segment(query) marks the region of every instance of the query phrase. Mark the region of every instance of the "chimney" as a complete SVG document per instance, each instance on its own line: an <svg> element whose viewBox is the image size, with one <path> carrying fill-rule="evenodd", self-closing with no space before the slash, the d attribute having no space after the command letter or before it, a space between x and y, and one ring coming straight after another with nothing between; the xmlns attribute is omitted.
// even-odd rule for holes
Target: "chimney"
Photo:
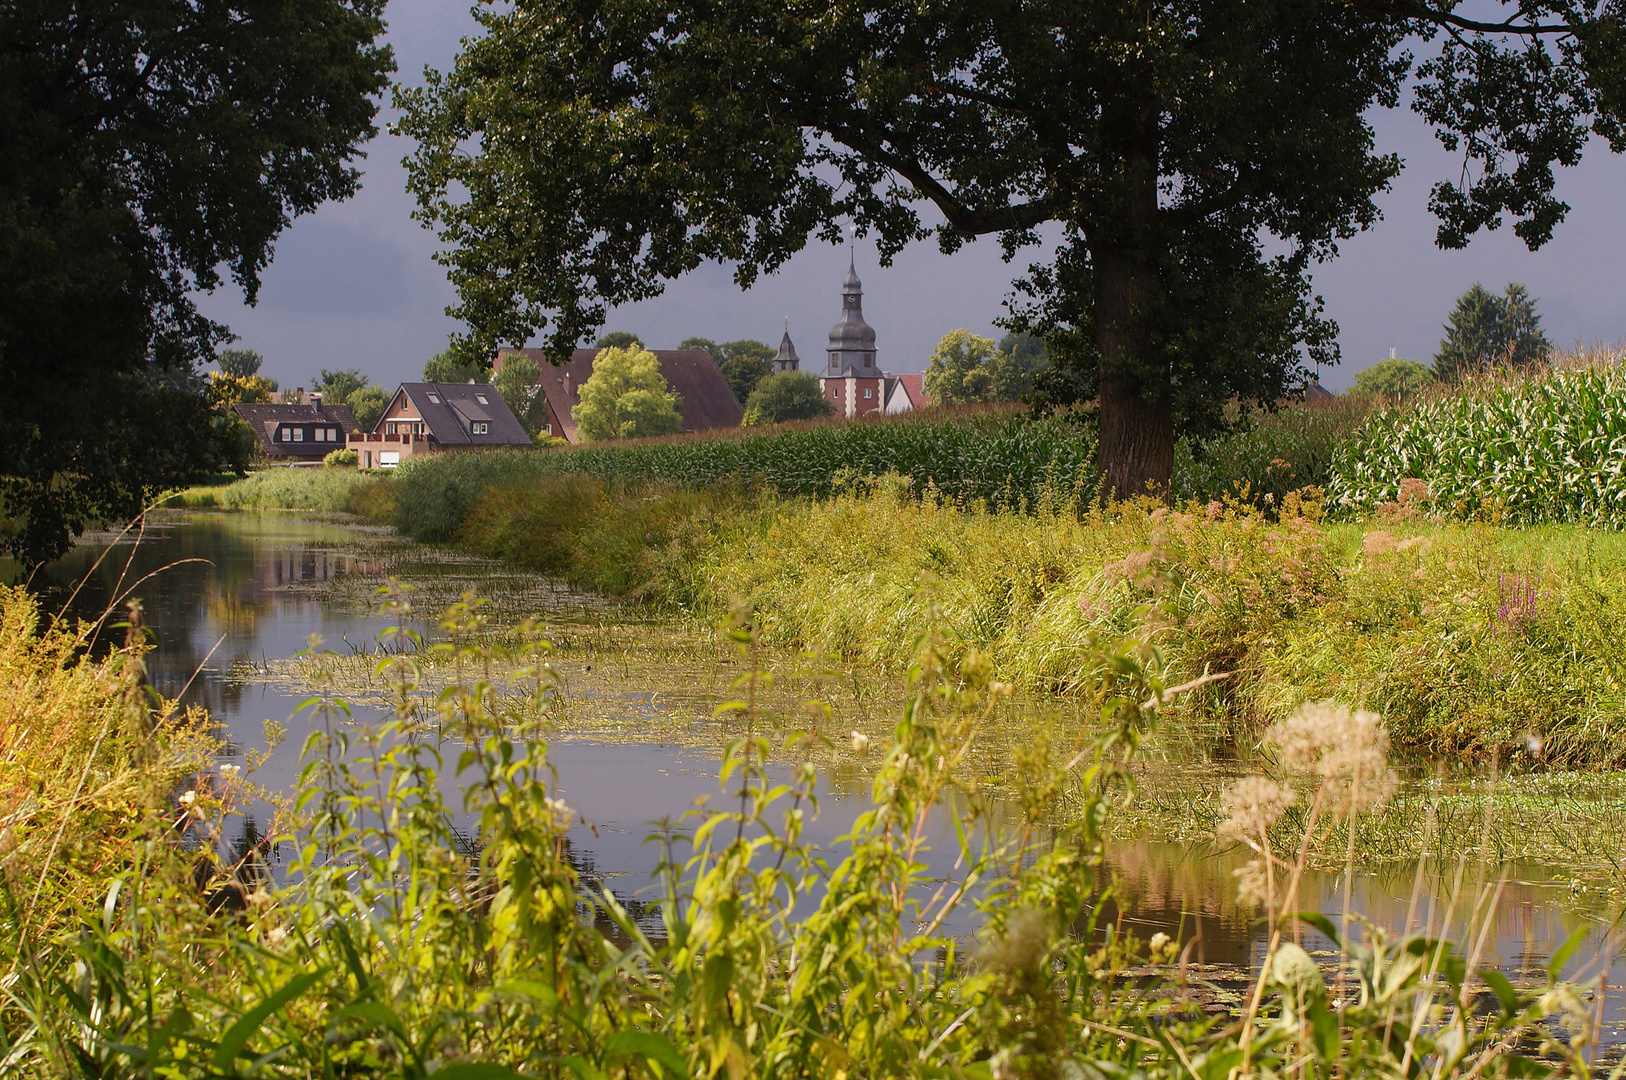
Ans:
<svg viewBox="0 0 1626 1080"><path fill-rule="evenodd" d="M309 398L309 403L315 412L320 414L323 401L323 394L320 392L312 392Z"/></svg>

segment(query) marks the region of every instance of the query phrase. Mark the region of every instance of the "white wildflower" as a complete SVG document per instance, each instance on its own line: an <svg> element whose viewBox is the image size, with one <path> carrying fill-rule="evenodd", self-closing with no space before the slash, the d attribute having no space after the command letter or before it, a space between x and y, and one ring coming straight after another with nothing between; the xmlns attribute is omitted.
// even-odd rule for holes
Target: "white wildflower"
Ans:
<svg viewBox="0 0 1626 1080"><path fill-rule="evenodd" d="M242 767L235 764L224 764L220 766L220 772L223 778L228 782L236 780L240 775L242 771Z"/></svg>
<svg viewBox="0 0 1626 1080"><path fill-rule="evenodd" d="M178 797L179 804L186 807L192 807L195 803L197 798L197 794L195 790L188 790Z"/></svg>
<svg viewBox="0 0 1626 1080"><path fill-rule="evenodd" d="M1263 776L1245 777L1225 788L1221 795L1221 808L1227 815L1216 831L1221 838L1252 843L1262 838L1268 830L1297 799L1297 792Z"/></svg>
<svg viewBox="0 0 1626 1080"><path fill-rule="evenodd" d="M1388 766L1389 739L1379 714L1364 710L1354 711L1330 701L1303 704L1292 716L1270 728L1266 737L1280 749L1283 766L1292 771L1320 774L1337 808L1345 812L1357 812L1383 805L1399 787L1398 775Z"/></svg>
<svg viewBox="0 0 1626 1080"><path fill-rule="evenodd" d="M550 797L545 799L545 807L550 815L551 823L557 828L563 830L568 828L575 816L574 811L561 799Z"/></svg>
<svg viewBox="0 0 1626 1080"><path fill-rule="evenodd" d="M1245 907L1254 908L1264 905L1270 898L1269 880L1266 871L1266 865L1262 859L1254 859L1244 866L1232 872L1238 883L1238 903Z"/></svg>

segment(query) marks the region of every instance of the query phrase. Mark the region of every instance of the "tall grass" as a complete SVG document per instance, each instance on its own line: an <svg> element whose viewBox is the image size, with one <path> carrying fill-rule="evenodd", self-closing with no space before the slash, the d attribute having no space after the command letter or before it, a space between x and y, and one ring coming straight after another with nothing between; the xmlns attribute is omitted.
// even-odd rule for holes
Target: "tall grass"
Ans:
<svg viewBox="0 0 1626 1080"><path fill-rule="evenodd" d="M1535 376L1489 378L1408 406L1391 406L1374 413L1337 451L1328 488L1332 504L1345 514L1365 515L1382 505L1418 501L1417 493L1401 491L1405 479L1426 483L1425 505L1456 517L1484 517L1513 525L1568 521L1611 528L1626 526L1626 373L1619 350L1610 355L1586 355L1578 362Z"/></svg>
<svg viewBox="0 0 1626 1080"><path fill-rule="evenodd" d="M1177 447L1172 486L1176 502L1234 498L1245 490L1254 505L1263 505L1266 495L1277 503L1288 493L1310 487L1325 488L1333 475L1333 464L1342 443L1365 419L1369 403L1346 395L1327 402L1288 404L1272 412L1256 412L1238 421L1236 430L1195 446L1183 439Z"/></svg>
<svg viewBox="0 0 1626 1080"><path fill-rule="evenodd" d="M239 482L213 492L214 505L240 510L288 509L327 512L345 512L351 509L353 500L361 490L376 482L372 477L352 468L306 467L277 467L259 471Z"/></svg>
<svg viewBox="0 0 1626 1080"><path fill-rule="evenodd" d="M1523 1078L1584 1074L1592 1031L1583 989L1559 981L1574 938L1534 986L1518 988L1425 925L1354 932L1305 907L1297 888L1309 851L1330 842L1328 827L1366 812L1386 796L1382 730L1354 716L1277 737L1310 807L1292 843L1281 843L1281 809L1294 800L1278 781L1229 792L1227 834L1259 853L1241 895L1266 914L1271 941L1245 999L1216 1014L1195 1007L1178 941L1142 942L1099 920L1107 875L1100 828L1131 782L1135 749L1168 696L1155 654L1134 643L1094 646L1089 667L1100 727L1036 733L1009 768L1020 789L1008 827L995 826L970 747L1007 692L973 656L956 665L927 638L916 658L906 708L879 759L870 805L849 834L822 851L805 841L802 822L818 809L809 746L829 735L760 712L749 631L732 630L745 656L739 701L723 710L737 735L724 754L719 807L698 809L653 837L663 854L647 922L608 889L590 887L567 858L566 833L575 821L547 761L546 720L558 706L543 644L527 634L495 640L472 597L446 614L441 652L466 677L435 696L420 695L413 653L398 651L380 662L396 689L396 715L384 727L345 728L341 701L316 699L298 806L284 841L295 856L286 885L250 876L240 912L211 914L167 816L136 807L152 841L136 860L94 874L70 934L39 935L2 905L0 1066L37 1075L368 1076L486 1080L526 1077L1133 1077L1220 1080L1228 1076ZM959 862L949 881L929 880L922 859L929 814L959 814ZM175 809L190 831L216 837L232 807L230 789L206 798L195 788ZM439 739L450 739L473 837L464 839L443 796ZM532 692L503 694L477 674L497 657L529 664ZM1297 943L1306 925L1325 933L1338 954L1327 974ZM976 944L945 933L945 919L973 907L982 926ZM786 781L765 766L773 750L804 762ZM1553 1033L1557 1019L1576 1026L1570 1039Z"/></svg>

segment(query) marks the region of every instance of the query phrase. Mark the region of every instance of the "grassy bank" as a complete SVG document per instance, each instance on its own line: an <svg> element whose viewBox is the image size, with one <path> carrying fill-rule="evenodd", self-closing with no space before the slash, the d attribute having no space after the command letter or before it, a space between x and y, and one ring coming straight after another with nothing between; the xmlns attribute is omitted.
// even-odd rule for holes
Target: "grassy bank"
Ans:
<svg viewBox="0 0 1626 1080"><path fill-rule="evenodd" d="M416 656L397 652L380 666L395 688L395 716L379 727L339 724L346 706L325 693L313 700L299 803L280 825L286 875L273 879L251 853L236 870L238 903L226 910L198 877L180 829L211 845L243 809L236 777L159 802L105 798L147 841L130 859L87 867L59 918L68 932L43 932L7 878L0 880L0 1062L8 1072L44 1076L375 1076L480 1080L700 1077L1138 1078L1220 1080L1229 1075L1507 1080L1586 1075L1597 1034L1586 987L1561 981L1579 934L1533 977L1479 968L1479 947L1452 945L1439 930L1483 937L1496 923L1489 891L1452 894L1467 917L1384 928L1326 918L1299 887L1313 858L1339 850L1337 829L1379 811L1395 787L1378 718L1328 706L1299 712L1269 733L1282 775L1246 777L1225 792L1219 834L1244 854L1234 902L1268 927L1258 968L1192 970L1169 934L1142 941L1109 920L1101 896L1113 883L1100 827L1123 805L1139 745L1157 724L1165 684L1132 641L1086 645L1080 691L1102 705L1098 724L1035 731L1003 771L1005 813L997 814L970 750L1009 692L971 655L959 664L928 635L907 678L907 706L876 757L869 807L846 836L815 848L801 831L819 785L810 757L787 777L768 758L805 756L818 734L747 704L721 718L732 730L717 806L700 806L653 838L665 854L656 882L634 900L585 878L568 856L575 813L563 799L544 735L561 710L543 644L526 635L494 641L473 602L447 612L441 662L464 674L505 663L530 669L526 694L468 680L426 693ZM961 857L948 881L927 876L924 822L952 814ZM120 730L109 739L121 752L142 753L154 733ZM742 689L753 704L750 634L741 628ZM1331 946L1319 963L1295 939L1317 930ZM454 782L436 745L448 737L461 746ZM946 932L953 919L973 920L976 936Z"/></svg>

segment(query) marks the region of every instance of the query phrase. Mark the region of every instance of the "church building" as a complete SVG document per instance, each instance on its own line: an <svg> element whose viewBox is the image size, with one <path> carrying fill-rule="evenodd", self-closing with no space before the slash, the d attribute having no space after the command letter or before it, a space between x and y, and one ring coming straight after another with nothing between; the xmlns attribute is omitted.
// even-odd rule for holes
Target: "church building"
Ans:
<svg viewBox="0 0 1626 1080"><path fill-rule="evenodd" d="M927 403L921 389L921 375L890 376L878 367L875 330L864 320L862 308L862 288L854 263L850 261L849 272L843 284L841 319L829 332L826 366L819 376L822 391L835 407L836 415L851 418L873 412L897 413L910 411ZM799 362L787 329L774 362L774 372L799 370Z"/></svg>

